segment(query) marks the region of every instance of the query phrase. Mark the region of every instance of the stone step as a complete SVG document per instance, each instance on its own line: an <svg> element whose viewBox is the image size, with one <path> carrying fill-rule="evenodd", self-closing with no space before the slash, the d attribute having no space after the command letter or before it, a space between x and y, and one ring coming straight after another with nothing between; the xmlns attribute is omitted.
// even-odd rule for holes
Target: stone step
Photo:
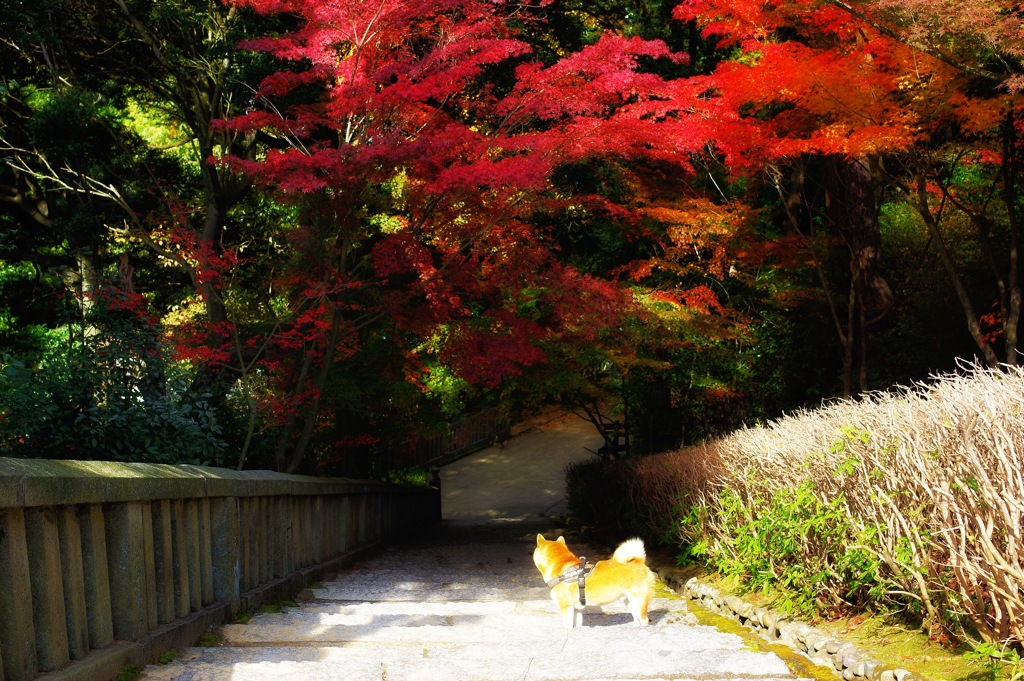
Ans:
<svg viewBox="0 0 1024 681"><path fill-rule="evenodd" d="M264 679L285 680L340 679L355 681L455 681L527 679L531 681L607 681L625 679L651 681L658 679L793 681L783 661L771 654L755 652L738 645L739 638L708 627L668 623L642 628L630 626L594 626L568 631L539 623L530 631L506 631L506 640L486 643L424 638L404 641L386 636L395 630L386 628L378 638L319 645L260 645L191 649L171 665L147 667L146 678L155 681L200 681ZM432 627L416 628L425 632Z"/></svg>
<svg viewBox="0 0 1024 681"><path fill-rule="evenodd" d="M518 602L508 601L396 602L333 603L317 602L281 613L256 615L246 624L227 625L221 628L224 644L231 645L273 644L282 642L301 643L335 643L355 641L452 641L497 643L507 639L509 630L538 630L553 636L565 635L562 621L553 603L547 599ZM589 607L583 615L587 626L635 626L623 601L599 608ZM653 622L668 621L674 614L677 620L684 609L681 602L665 599L653 599L649 614Z"/></svg>

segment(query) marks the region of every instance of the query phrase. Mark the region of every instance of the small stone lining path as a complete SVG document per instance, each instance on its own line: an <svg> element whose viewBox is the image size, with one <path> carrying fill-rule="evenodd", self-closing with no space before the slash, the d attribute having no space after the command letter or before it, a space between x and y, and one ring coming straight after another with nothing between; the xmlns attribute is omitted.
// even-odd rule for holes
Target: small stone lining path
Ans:
<svg viewBox="0 0 1024 681"><path fill-rule="evenodd" d="M552 537L560 533L558 514L564 509L563 468L568 461L591 456L584 447L597 447L587 424L562 420L537 426L505 443L457 462L442 471L444 523L416 540L390 547L309 590L300 606L255 615L248 623L219 627L220 646L187 649L171 664L147 666L144 678L153 681L216 681L342 679L356 681L651 681L675 679L775 681L798 679L778 656L749 649L739 636L692 623L683 600L660 584L650 610L651 626L635 628L623 602L585 611L583 628L565 631L531 558L537 531ZM606 557L568 536L575 553L596 559Z"/></svg>

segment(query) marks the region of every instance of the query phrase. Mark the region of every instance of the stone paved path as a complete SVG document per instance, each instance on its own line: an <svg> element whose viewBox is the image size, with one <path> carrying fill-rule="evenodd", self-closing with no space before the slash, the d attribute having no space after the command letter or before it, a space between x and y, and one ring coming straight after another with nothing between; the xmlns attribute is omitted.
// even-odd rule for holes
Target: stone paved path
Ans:
<svg viewBox="0 0 1024 681"><path fill-rule="evenodd" d="M311 590L312 600L279 613L255 615L249 623L223 626L219 647L187 649L173 664L148 666L145 678L155 681L217 681L342 679L356 681L655 681L668 679L779 681L796 679L778 657L746 648L739 637L705 626L687 624L685 603L661 585L651 607L651 626L635 628L623 603L586 610L583 629L565 630L531 560L536 532L557 536L559 519L549 516L564 500L557 480L536 487L538 469L555 469L560 477L564 460L587 455L580 445L576 424L563 422L539 429L453 465L443 476L446 521L414 542L393 546ZM570 546L589 557L604 557L570 537ZM513 491L517 480L534 487L532 506L529 490ZM479 485L497 485L488 497ZM472 484L461 488L459 479Z"/></svg>

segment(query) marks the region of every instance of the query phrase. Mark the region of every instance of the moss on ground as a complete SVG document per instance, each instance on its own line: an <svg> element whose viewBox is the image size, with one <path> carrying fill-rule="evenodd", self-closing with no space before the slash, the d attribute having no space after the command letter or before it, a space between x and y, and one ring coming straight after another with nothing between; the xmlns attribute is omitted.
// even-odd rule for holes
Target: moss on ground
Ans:
<svg viewBox="0 0 1024 681"><path fill-rule="evenodd" d="M966 659L963 654L969 649L945 647L930 639L926 632L905 627L888 622L881 616L851 618L814 623L817 629L855 644L878 661L890 666L906 668L926 679L933 681L992 681L991 671L979 661Z"/></svg>
<svg viewBox="0 0 1024 681"><path fill-rule="evenodd" d="M789 647L780 643L769 643L735 620L712 612L693 601L689 601L689 609L696 616L699 623L712 626L721 631L739 636L748 648L757 652L770 652L782 659L793 673L803 679L813 679L817 681L836 681L837 676L834 671L825 666L816 664L808 658Z"/></svg>
<svg viewBox="0 0 1024 681"><path fill-rule="evenodd" d="M992 681L992 672L982 662L965 658L968 647L949 647L931 639L925 631L895 622L883 615L861 616L823 620L804 620L821 632L857 646L871 658L887 666L906 669L929 681ZM698 578L723 593L732 593L755 605L769 607L781 600L781 595L770 592L743 593L738 587L737 580L700 572ZM733 620L707 613L726 622ZM732 626L744 628L736 622ZM835 679L834 673L829 678Z"/></svg>
<svg viewBox="0 0 1024 681"><path fill-rule="evenodd" d="M208 631L202 633L194 645L197 647L216 647L220 646L222 641L221 636L213 632Z"/></svg>

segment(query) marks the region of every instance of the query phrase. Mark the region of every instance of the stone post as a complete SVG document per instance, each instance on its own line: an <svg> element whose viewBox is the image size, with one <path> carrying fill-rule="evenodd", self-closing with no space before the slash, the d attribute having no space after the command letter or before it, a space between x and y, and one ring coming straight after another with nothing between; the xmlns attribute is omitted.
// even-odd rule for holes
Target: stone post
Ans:
<svg viewBox="0 0 1024 681"><path fill-rule="evenodd" d="M63 574L61 567L59 533L57 523L57 510L52 508L30 509L26 512L25 528L28 550L33 616L35 627L37 661L40 671L53 671L66 664L70 659L66 626L66 615Z"/></svg>
<svg viewBox="0 0 1024 681"><path fill-rule="evenodd" d="M210 534L213 538L212 547L213 589L215 599L229 604L229 611L233 614L238 612L240 605L240 547L239 534L240 526L239 519L238 500L232 496L211 499L210 519L211 523Z"/></svg>
<svg viewBox="0 0 1024 681"><path fill-rule="evenodd" d="M82 559L85 584L85 595L89 634L89 644L91 648L99 650L113 643L113 625L111 617L111 593L108 569L104 519L101 504L91 504L81 508L79 520L82 542Z"/></svg>
<svg viewBox="0 0 1024 681"><path fill-rule="evenodd" d="M18 507L0 512L0 572L9 583L10 588L0 589L0 650L2 654L2 675L5 681L25 681L36 675L37 664L35 646L35 631L32 614L32 603L29 561L26 540L24 511Z"/></svg>
<svg viewBox="0 0 1024 681"><path fill-rule="evenodd" d="M139 641L149 630L149 601L146 576L147 564L143 505L140 501L115 504L111 509L107 521L107 561L110 583L117 586L111 592L111 607L114 637L128 641Z"/></svg>

